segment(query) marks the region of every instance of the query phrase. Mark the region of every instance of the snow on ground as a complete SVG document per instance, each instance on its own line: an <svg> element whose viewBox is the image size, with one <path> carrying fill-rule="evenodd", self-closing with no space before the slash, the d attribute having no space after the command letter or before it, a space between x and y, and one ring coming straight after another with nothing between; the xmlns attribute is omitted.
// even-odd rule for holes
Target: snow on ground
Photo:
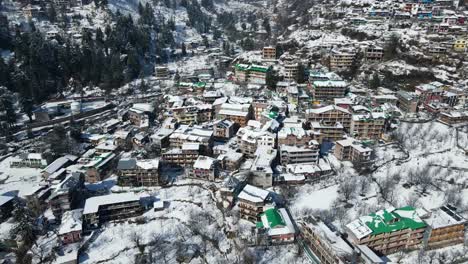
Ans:
<svg viewBox="0 0 468 264"><path fill-rule="evenodd" d="M14 157L10 157L3 160L0 164L0 173L0 181L2 181L2 184L0 184L0 193L13 192L18 192L18 196L23 197L33 193L35 191L40 187L39 183L41 179L41 169L25 168L10 168L10 162L18 158Z"/></svg>
<svg viewBox="0 0 468 264"><path fill-rule="evenodd" d="M327 209L331 208L332 203L338 196L337 189L338 191L338 185L334 185L326 188L317 190L314 186L304 185L304 188L300 188L298 195L298 199L294 203L292 208L295 210L300 210L305 208L312 209Z"/></svg>

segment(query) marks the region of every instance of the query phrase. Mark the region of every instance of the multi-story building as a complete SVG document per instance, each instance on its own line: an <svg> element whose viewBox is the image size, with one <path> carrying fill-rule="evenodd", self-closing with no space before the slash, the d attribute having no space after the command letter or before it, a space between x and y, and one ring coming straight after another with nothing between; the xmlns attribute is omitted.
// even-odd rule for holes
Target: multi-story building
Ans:
<svg viewBox="0 0 468 264"><path fill-rule="evenodd" d="M459 52L466 52L468 44L468 40L464 38L459 38L461 39L458 39L454 42L453 47L454 51Z"/></svg>
<svg viewBox="0 0 468 264"><path fill-rule="evenodd" d="M317 136L314 132L309 130L305 130L302 126L288 126L286 123L285 125L278 133L278 145L299 146L303 146L308 144L311 140L316 140Z"/></svg>
<svg viewBox="0 0 468 264"><path fill-rule="evenodd" d="M262 55L263 60L276 60L276 48L271 46L268 46L263 48Z"/></svg>
<svg viewBox="0 0 468 264"><path fill-rule="evenodd" d="M307 222L300 222L299 227L301 231L305 242L312 252L317 256L321 263L337 264L352 263L353 257L355 253L353 248L333 229L320 220L310 217Z"/></svg>
<svg viewBox="0 0 468 264"><path fill-rule="evenodd" d="M351 125L351 129L350 134L354 137L358 139L371 139L376 140L381 138L384 128L386 118L384 113L376 112L372 112L367 114L363 114L353 115Z"/></svg>
<svg viewBox="0 0 468 264"><path fill-rule="evenodd" d="M399 90L396 95L398 99L397 105L402 111L407 112L416 112L418 107L418 98L416 94Z"/></svg>
<svg viewBox="0 0 468 264"><path fill-rule="evenodd" d="M111 221L115 221L137 216L141 215L143 213L144 209L139 196L133 193L116 193L88 198L86 201L83 212L83 229L88 230L97 228L102 224Z"/></svg>
<svg viewBox="0 0 468 264"><path fill-rule="evenodd" d="M319 156L319 144L316 140L312 140L305 145L301 146L296 146L280 145L280 160L282 165L292 164L299 163L317 163Z"/></svg>
<svg viewBox="0 0 468 264"><path fill-rule="evenodd" d="M300 68L298 63L285 63L284 66L284 80L289 82L296 81L298 76L298 74L305 74L302 72L303 73L299 73Z"/></svg>
<svg viewBox="0 0 468 264"><path fill-rule="evenodd" d="M240 215L240 218L245 219L254 223L261 221L260 216L263 212L264 207L271 201L270 193L267 191L251 185L247 184L239 194L237 198L238 198L238 203Z"/></svg>
<svg viewBox="0 0 468 264"><path fill-rule="evenodd" d="M213 140L212 136L214 130L198 126L182 125L174 131L169 137L170 146L173 147L180 148L185 143L198 143L202 145L206 148L211 147Z"/></svg>
<svg viewBox="0 0 468 264"><path fill-rule="evenodd" d="M250 120L251 116L252 109L250 104L237 104L226 103L222 104L219 112L218 113L218 119L227 119L237 124L241 127L242 127L246 126L248 121Z"/></svg>
<svg viewBox="0 0 468 264"><path fill-rule="evenodd" d="M278 209L273 206L267 206L264 211L260 216L261 221L257 222L256 226L260 229L259 234L266 235L268 238L268 242L273 244L284 243L291 243L295 241L296 235L296 231L294 226L288 213L285 208L280 208Z"/></svg>
<svg viewBox="0 0 468 264"><path fill-rule="evenodd" d="M86 170L85 181L89 183L94 183L103 180L108 174L112 168L115 160L116 154L109 152L98 155L93 154L91 157L84 157L80 158L79 162L86 163L82 167Z"/></svg>
<svg viewBox="0 0 468 264"><path fill-rule="evenodd" d="M168 79L170 73L168 67L162 66L156 66L155 69L155 74L156 78L161 79Z"/></svg>
<svg viewBox="0 0 468 264"><path fill-rule="evenodd" d="M352 49L343 49L339 50L337 49L333 49L330 54L329 56L330 64L330 69L334 71L338 71L349 70L352 66L354 63L356 56L356 51Z"/></svg>
<svg viewBox="0 0 468 264"><path fill-rule="evenodd" d="M154 112L154 108L152 105L145 103L138 103L133 105L128 111L128 118L130 122L136 126L142 127L147 126L148 126L149 119L149 115Z"/></svg>
<svg viewBox="0 0 468 264"><path fill-rule="evenodd" d="M463 123L467 123L468 121L468 111L466 110L459 110L457 111L453 110L455 111L442 112L439 116L439 121L445 124L452 125Z"/></svg>
<svg viewBox="0 0 468 264"><path fill-rule="evenodd" d="M364 146L358 141L353 138L347 138L347 139L336 141L334 153L335 156L338 160L359 162L368 161L371 159L372 149Z"/></svg>
<svg viewBox="0 0 468 264"><path fill-rule="evenodd" d="M398 251L416 249L422 246L423 236L427 226L425 222L419 217L417 212L413 207L407 206L398 209L392 208L381 210L368 216L361 217L346 225L345 229L349 238L354 244L361 245L366 245L373 250L382 254L389 254Z"/></svg>
<svg viewBox="0 0 468 264"><path fill-rule="evenodd" d="M60 183L56 186L52 186L53 190L49 198L48 199L48 203L52 211L53 215L57 218L61 217L64 213L70 210L79 206L82 201L85 188L84 185L84 179L83 174L78 172L74 172L68 176Z"/></svg>
<svg viewBox="0 0 468 264"><path fill-rule="evenodd" d="M275 143L275 136L272 132L265 131L247 126L249 127L244 127L238 130L237 135L237 141L239 145L239 148L242 154L249 158L255 157L255 152L259 146L265 146L274 147Z"/></svg>
<svg viewBox="0 0 468 264"><path fill-rule="evenodd" d="M179 123L188 125L193 124L198 124L206 122L212 119L212 104L200 104L192 106L186 106L174 108L171 109L175 118L176 118Z"/></svg>
<svg viewBox="0 0 468 264"><path fill-rule="evenodd" d="M269 105L269 104L265 102L260 102L256 101L252 103L253 112L254 116L254 119L258 121L261 117L264 112L268 109Z"/></svg>
<svg viewBox="0 0 468 264"><path fill-rule="evenodd" d="M235 123L229 120L225 119L224 120L216 121L213 126L214 134L213 134L215 138L223 140L227 140L235 136Z"/></svg>
<svg viewBox="0 0 468 264"><path fill-rule="evenodd" d="M255 158L252 164L250 171L252 175L248 180L249 183L253 185L258 186L265 188L271 187L273 184L273 173L272 166L276 159L277 155L277 150L271 146L259 145L255 153Z"/></svg>
<svg viewBox="0 0 468 264"><path fill-rule="evenodd" d="M65 211L61 218L61 223L57 234L60 240L64 245L78 242L81 240L82 224L82 220L83 209L74 209L76 210Z"/></svg>
<svg viewBox="0 0 468 264"><path fill-rule="evenodd" d="M365 47L364 53L365 59L368 61L380 61L383 59L384 53L384 49L381 47L373 45L372 45Z"/></svg>
<svg viewBox="0 0 468 264"><path fill-rule="evenodd" d="M340 123L330 124L332 123L326 122L312 122L310 123L312 128L318 136L318 140L320 143L327 142L332 142L340 140L345 136L345 127Z"/></svg>
<svg viewBox="0 0 468 264"><path fill-rule="evenodd" d="M238 169L240 167L244 157L244 155L235 151L231 150L229 150L219 155L217 159L220 161L221 167L221 168L226 169L230 171L234 171Z"/></svg>
<svg viewBox="0 0 468 264"><path fill-rule="evenodd" d="M422 84L415 87L415 94L419 97L419 101L424 104L428 104L434 101L440 102L445 88L443 84L439 82L432 82L430 83Z"/></svg>
<svg viewBox="0 0 468 264"><path fill-rule="evenodd" d="M266 66L258 65L250 64L252 65L246 64L236 64L234 68L235 70L235 77L237 81L243 83L247 83L266 84L266 80L271 71L271 68Z"/></svg>
<svg viewBox="0 0 468 264"><path fill-rule="evenodd" d="M315 101L316 100L332 100L335 98L340 98L345 97L346 90L347 88L347 84L345 81L341 80L328 80L326 81L313 81L312 84L312 93Z"/></svg>
<svg viewBox="0 0 468 264"><path fill-rule="evenodd" d="M166 163L179 165L182 166L188 166L194 163L202 152L200 144L196 143L184 143L181 148L176 148L169 150L162 154L162 158Z"/></svg>
<svg viewBox="0 0 468 264"><path fill-rule="evenodd" d="M24 154L20 155L20 160L14 160L10 163L10 167L23 168L23 167L44 169L47 165L47 161L42 157L42 154L38 153L30 153L28 154Z"/></svg>
<svg viewBox="0 0 468 264"><path fill-rule="evenodd" d="M420 217L428 224L428 228L429 236L427 241L424 241L426 249L433 249L458 244L462 244L465 240L465 228L468 222L457 212L457 208L451 205L445 205L441 207L430 211L424 211L424 213L420 213Z"/></svg>
<svg viewBox="0 0 468 264"><path fill-rule="evenodd" d="M348 132L350 131L351 125L352 116L350 112L346 109L333 105L323 107L314 109L310 109L306 110L306 117L309 122L318 122L324 125L329 125L333 126L338 123Z"/></svg>
<svg viewBox="0 0 468 264"><path fill-rule="evenodd" d="M132 186L136 187L145 186L156 186L160 184L159 177L159 159L143 160L139 160L132 158L130 159L122 159L118 162L117 169L118 182L119 186Z"/></svg>
<svg viewBox="0 0 468 264"><path fill-rule="evenodd" d="M201 179L205 180L214 181L218 176L218 160L210 157L204 156L199 156L193 165L193 168L189 170L188 175L188 177L196 179Z"/></svg>

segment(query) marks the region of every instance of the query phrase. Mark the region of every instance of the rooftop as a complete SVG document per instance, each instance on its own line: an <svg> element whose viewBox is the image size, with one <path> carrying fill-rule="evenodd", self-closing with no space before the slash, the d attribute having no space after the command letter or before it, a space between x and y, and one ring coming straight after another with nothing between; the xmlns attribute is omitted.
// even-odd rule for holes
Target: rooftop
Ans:
<svg viewBox="0 0 468 264"><path fill-rule="evenodd" d="M376 235L384 233L390 233L406 229L414 230L426 227L426 223L422 221L415 208L408 206L397 209L392 207L390 208L381 210L368 216L364 216L346 225L347 229L355 235L359 239L360 239L369 235Z"/></svg>
<svg viewBox="0 0 468 264"><path fill-rule="evenodd" d="M97 213L99 209L99 206L103 205L107 205L128 202L140 201L140 196L137 195L133 193L114 193L116 194L111 194L99 196L92 197L87 199L84 207L83 214L86 214Z"/></svg>

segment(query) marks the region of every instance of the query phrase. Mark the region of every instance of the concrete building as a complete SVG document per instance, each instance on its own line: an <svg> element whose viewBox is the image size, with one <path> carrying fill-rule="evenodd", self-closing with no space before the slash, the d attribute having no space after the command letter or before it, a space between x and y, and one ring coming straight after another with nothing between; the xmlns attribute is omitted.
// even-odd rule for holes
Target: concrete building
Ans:
<svg viewBox="0 0 468 264"><path fill-rule="evenodd" d="M121 186L130 186L134 187L153 186L157 186L160 184L159 175L159 159L145 160L138 160L134 158L130 159L121 159L118 163L117 167L118 185Z"/></svg>
<svg viewBox="0 0 468 264"><path fill-rule="evenodd" d="M295 81L297 80L300 68L298 63L285 63L284 66L284 80L290 82ZM300 73L303 74L305 73Z"/></svg>
<svg viewBox="0 0 468 264"><path fill-rule="evenodd" d="M111 221L122 220L131 217L139 216L144 212L144 208L140 200L140 196L136 195L133 193L118 193L116 194L111 194L93 197L87 199L83 211L83 229L88 230L98 228L102 224Z"/></svg>
<svg viewBox="0 0 468 264"><path fill-rule="evenodd" d="M239 194L237 198L238 198L238 207L239 205L240 218L256 223L261 220L261 215L264 211L264 207L271 201L270 193L267 191L251 185L247 184Z"/></svg>
<svg viewBox="0 0 468 264"><path fill-rule="evenodd" d="M270 146L258 146L255 152L255 158L252 165L250 170L253 176L248 179L248 181L250 184L264 188L272 187L273 183L273 171L272 167L275 162L277 155L277 150Z"/></svg>
<svg viewBox="0 0 468 264"><path fill-rule="evenodd" d="M76 172L66 177L63 181L56 185L52 187L53 191L48 199L48 204L53 214L56 218L60 218L64 213L74 208L77 208L84 199L83 194L85 189L84 184L84 178L82 173Z"/></svg>
<svg viewBox="0 0 468 264"><path fill-rule="evenodd" d="M312 252L317 256L321 263L338 264L352 263L353 261L354 250L336 231L320 220L312 217L310 217L307 222L300 222L299 227L301 231L305 242Z"/></svg>
<svg viewBox="0 0 468 264"><path fill-rule="evenodd" d="M162 160L167 163L175 165L186 166L192 165L197 159L200 154L202 154L201 145L197 143L184 143L181 148L176 148L169 150L162 154Z"/></svg>
<svg viewBox="0 0 468 264"><path fill-rule="evenodd" d="M276 48L271 46L266 46L268 47L264 47L262 51L262 59L265 60L276 60Z"/></svg>
<svg viewBox="0 0 468 264"><path fill-rule="evenodd" d="M366 47L364 51L364 56L366 61L380 61L383 59L384 55L384 49L381 47L373 45L370 45Z"/></svg>
<svg viewBox="0 0 468 264"><path fill-rule="evenodd" d="M358 139L369 139L376 140L380 139L384 131L384 127L386 118L384 113L376 112L372 112L367 114L363 114L353 115L352 118L350 134L354 137Z"/></svg>
<svg viewBox="0 0 468 264"><path fill-rule="evenodd" d="M352 66L354 63L356 56L356 51L353 49L334 49L330 52L329 56L329 60L330 70L336 71L340 71L349 70Z"/></svg>
<svg viewBox="0 0 468 264"><path fill-rule="evenodd" d="M226 119L231 121L237 124L241 127L242 127L246 126L248 121L251 119L252 109L250 104L239 104L226 103L222 104L219 112L218 113L218 119Z"/></svg>
<svg viewBox="0 0 468 264"><path fill-rule="evenodd" d="M76 210L65 211L61 218L61 223L57 234L63 245L79 242L81 241L82 225L82 221L83 209L74 209Z"/></svg>
<svg viewBox="0 0 468 264"><path fill-rule="evenodd" d="M280 157L281 165L285 166L289 164L304 163L317 163L319 158L319 152L320 146L318 142L313 140L305 145L301 146L296 146L280 145Z"/></svg>
<svg viewBox="0 0 468 264"><path fill-rule="evenodd" d="M347 84L345 81L339 80L328 80L326 81L313 81L312 84L312 93L315 101L323 101L332 100L335 98L340 98L345 97L346 90L347 88Z"/></svg>
<svg viewBox="0 0 468 264"><path fill-rule="evenodd" d="M215 181L215 180L219 175L218 160L210 157L204 156L199 156L193 165L193 168L189 170L188 174L187 174L189 178L200 179L211 181Z"/></svg>
<svg viewBox="0 0 468 264"><path fill-rule="evenodd" d="M415 94L399 90L396 95L398 99L397 105L401 110L405 112L409 112L413 113L417 111L418 103L418 98Z"/></svg>
<svg viewBox="0 0 468 264"><path fill-rule="evenodd" d="M368 216L361 217L346 225L345 229L350 240L357 245L366 245L373 250L382 254L389 254L398 251L416 249L422 247L423 236L426 229L427 225L418 215L417 210L407 205L406 207L396 209L392 207L387 209L381 210Z"/></svg>
<svg viewBox="0 0 468 264"><path fill-rule="evenodd" d="M257 222L256 226L260 231L258 232L259 236L265 235L267 238L269 244L275 244L294 243L296 236L296 231L291 219L288 213L285 208L280 208L278 209L273 206L267 206L264 211L260 216L261 221Z"/></svg>
<svg viewBox="0 0 468 264"><path fill-rule="evenodd" d="M346 161L363 162L371 160L372 149L364 146L360 142L353 138L347 138L347 139L336 141L334 153L335 157L339 160Z"/></svg>
<svg viewBox="0 0 468 264"><path fill-rule="evenodd" d="M419 214L422 219L427 223L429 236L427 241L425 241L425 245L426 249L434 249L464 243L465 239L465 229L468 222L457 212L457 208L449 204L436 209L428 211L421 209Z"/></svg>
<svg viewBox="0 0 468 264"><path fill-rule="evenodd" d="M342 125L346 132L349 132L351 127L352 115L348 110L338 106L333 105L329 105L324 107L306 110L306 117L309 122L318 122L326 126L326 125L333 126L338 123Z"/></svg>

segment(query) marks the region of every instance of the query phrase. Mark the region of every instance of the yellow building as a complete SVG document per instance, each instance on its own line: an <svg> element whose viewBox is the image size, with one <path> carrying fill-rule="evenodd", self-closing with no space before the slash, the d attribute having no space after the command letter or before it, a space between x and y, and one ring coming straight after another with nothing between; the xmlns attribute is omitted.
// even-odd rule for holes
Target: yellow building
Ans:
<svg viewBox="0 0 468 264"><path fill-rule="evenodd" d="M453 49L458 52L466 52L468 43L468 39L464 38L456 40L453 46Z"/></svg>

